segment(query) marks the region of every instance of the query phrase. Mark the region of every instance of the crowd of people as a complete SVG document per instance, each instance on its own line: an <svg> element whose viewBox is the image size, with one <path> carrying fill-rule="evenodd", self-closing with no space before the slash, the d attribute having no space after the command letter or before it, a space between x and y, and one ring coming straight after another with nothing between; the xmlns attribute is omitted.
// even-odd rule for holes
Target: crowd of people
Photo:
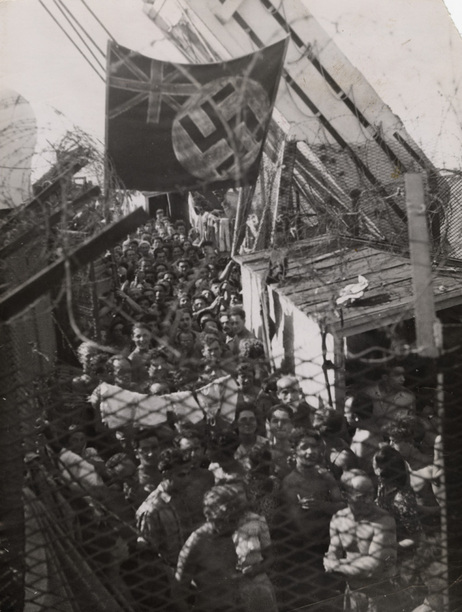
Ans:
<svg viewBox="0 0 462 612"><path fill-rule="evenodd" d="M70 414L48 414L43 438L78 521L77 536L95 569L116 587L135 612L169 611L234 612L313 610L436 612L442 609L439 546L440 439L430 410L417 413L415 395L406 387L403 367L390 367L378 382L353 390L343 413L330 406L306 402L300 382L291 372L272 371L265 346L246 326L239 266L212 242L202 240L181 221L173 223L159 210L157 217L104 256L114 286L100 297L100 341L83 343L77 348L83 372L71 381L75 410ZM144 406L142 418L137 419L138 406ZM183 398L191 411L181 406Z"/></svg>

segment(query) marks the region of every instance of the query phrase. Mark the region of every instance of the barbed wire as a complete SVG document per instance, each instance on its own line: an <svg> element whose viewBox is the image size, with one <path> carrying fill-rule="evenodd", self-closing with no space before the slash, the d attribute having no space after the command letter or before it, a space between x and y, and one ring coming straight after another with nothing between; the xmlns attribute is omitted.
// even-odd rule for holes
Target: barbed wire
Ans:
<svg viewBox="0 0 462 612"><path fill-rule="evenodd" d="M349 197L354 188L360 190L359 208L372 222L378 233L382 233L386 238L382 247L392 245L395 252L406 254L408 249L406 229L386 206L386 199L392 197L404 208L403 176L399 175L384 185L386 196L366 179L352 156L334 146L321 125L317 133L318 145L312 148L318 157L326 155L325 167L338 188L333 195L345 194L345 206L350 204ZM69 132L63 142L53 145L60 169L59 157L70 152L78 145L82 145L89 150L92 168L85 173L95 176L95 182L103 187L104 213L98 212L94 217L90 217L80 230L88 236L98 236L102 225L119 214L118 208L124 196L125 190L98 146L94 148L80 132ZM53 391L58 391L59 385L52 383L47 394L43 389L33 388L37 383L35 362L18 365L17 357L2 374L5 380L11 378L13 394L26 391L30 404L24 399L20 404L24 413L36 401L39 407L32 414L49 417L51 412L57 412L53 417L61 434L70 416L63 412L68 403L53 398ZM323 212L330 220L329 230L340 239L349 235L345 228L344 212L338 208L332 210L324 199L324 193L309 184L309 175L302 184L300 169L298 183L296 174L291 187L293 202L297 196L304 198L300 208L305 215L317 215L305 219L300 225L311 232L310 237L326 235L319 218ZM406 358L419 358L420 349L410 344L404 352L378 343L357 352L348 351L346 358L360 363L363 369L352 376L353 382L361 385L364 377L373 377L377 370ZM24 249L30 248L38 269L46 264L49 253L44 245L50 242L52 234L47 223L49 209L43 204L33 216L28 216L25 207L15 211L16 229L21 232L35 227L44 230L39 255L35 245L25 245ZM103 349L103 345L86 334L79 321L75 320L72 293L74 281L66 261L66 278L58 293L45 307L45 312L50 313L65 294L74 334L81 341L92 341L96 349ZM61 252L66 256L72 251L72 237L67 231L72 217L69 204L75 186L66 185L61 194L52 204L63 212L63 231L54 237L53 250ZM450 248L444 253L457 259L459 248L455 241L455 235L462 231L453 218L458 215L453 202L443 197L436 207L436 213L443 214L441 242L450 241ZM271 212L270 194L274 194L274 166L268 165L263 170L260 178L263 184L263 196L261 202L252 209L258 216L260 223L264 215ZM316 277L323 288L330 286L335 294L348 270L348 261L340 260L334 281L324 278L314 265L309 267L309 272ZM290 259L297 256L297 235L289 225L287 230L279 233L280 242L289 252L289 263L288 274L291 274ZM26 330L36 319L35 307L30 307L11 327L15 336L14 343L22 346L20 330L22 324ZM362 148L358 156L368 165L374 165L376 152L372 145L364 146L362 138L368 133L361 127L361 140L357 143L349 143L351 147ZM462 192L462 177L459 170L455 169L449 173L451 195L459 199ZM29 347L33 357L41 363L47 362L49 348L38 342ZM450 415L449 422L454 428L460 424L460 418L456 412L458 402L456 398L447 401L447 410L455 413ZM409 319L409 313L402 313L388 329L389 336L399 335L399 326ZM109 509L106 519L115 521L119 528L127 528L133 535L133 524L116 516ZM454 338L455 345L442 349L442 359L455 356L462 345ZM374 270L368 258L366 254L357 260L365 275ZM456 357L448 367L441 366L449 378L459 371L460 366ZM57 477L52 486L53 495L66 492L66 486ZM39 435L30 433L26 436L28 449L40 443ZM363 234L360 238L366 243L371 239L373 227L361 226ZM435 261L435 272L446 268L446 259L442 256ZM38 488L38 498L45 503L47 490ZM97 511L107 512L96 497L93 501ZM444 547L437 540L435 558L444 551ZM319 382L315 377L302 381L310 385L317 386ZM450 592L457 586L457 578L448 583ZM444 594L446 586L440 586L434 591L439 595ZM326 355L320 353L313 357L313 361L325 359ZM17 280L8 278L7 288L11 288ZM422 386L427 380L431 384L435 380L431 377L421 379ZM440 569L434 573L441 578L446 570ZM456 545L450 545L449 552L453 555L456 551ZM411 588L404 588L398 592L401 597ZM452 388L458 392L458 381L453 381ZM69 536L60 533L59 542L63 541ZM298 605L291 607L287 601L287 609L302 609ZM330 301L325 308L335 309L335 305ZM390 167L389 163L378 160L386 169ZM432 204L432 193L428 190L427 197ZM58 523L60 527L66 523L62 517ZM334 191L332 185L328 183L326 190ZM279 245L267 244L271 248L279 249ZM456 471L451 475L460 478L460 473ZM80 520L84 515L83 511L76 516ZM313 259L319 254L313 248ZM305 270L300 273L300 281L306 273ZM372 215L380 208L381 215ZM304 608L309 607L315 604L304 604ZM319 585L309 584L312 589ZM25 271L26 278L31 269ZM28 499L26 505L33 506ZM328 603L335 600L327 598ZM282 1L281 10L285 7ZM387 170L381 172L385 176Z"/></svg>

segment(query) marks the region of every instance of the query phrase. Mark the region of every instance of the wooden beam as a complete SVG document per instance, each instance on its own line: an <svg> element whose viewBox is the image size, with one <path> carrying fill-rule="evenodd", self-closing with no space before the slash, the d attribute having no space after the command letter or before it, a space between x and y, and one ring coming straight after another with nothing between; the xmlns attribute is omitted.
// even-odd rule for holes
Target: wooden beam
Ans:
<svg viewBox="0 0 462 612"><path fill-rule="evenodd" d="M43 233L44 228L40 226L35 226L24 232L2 248L0 248L0 259L3 259L23 247L34 238ZM70 208L77 209L89 201L89 199L100 196L101 190L98 186L94 186L77 197L69 204ZM51 214L47 220L47 228L52 228L62 219L62 210L61 209Z"/></svg>
<svg viewBox="0 0 462 612"><path fill-rule="evenodd" d="M0 298L0 320L7 321L24 310L64 278L66 265L68 262L71 273L94 260L99 255L149 219L148 213L141 207L119 221L112 224L98 235L85 242L66 257L62 257L26 281Z"/></svg>
<svg viewBox="0 0 462 612"><path fill-rule="evenodd" d="M22 215L26 212L29 213L41 208L48 198L60 188L61 181L70 177L83 168L85 164L81 161L74 163L68 168L57 176L51 183L29 202L25 205L18 208L11 212L11 213L4 223L0 228L4 232L8 230L14 222L18 220L18 215Z"/></svg>
<svg viewBox="0 0 462 612"><path fill-rule="evenodd" d="M2 579L2 591L11 603L10 609L23 610L25 561L26 556L25 549L24 482L25 469L24 458L25 447L23 421L25 409L32 410L28 401L17 401L25 395L18 393L18 387L21 388L25 378L18 371L22 364L15 350L17 341L14 328L5 325L0 327L2 347L0 354L0 370L2 374L2 390L0 440L0 458L2 469L0 480L0 496L2 508L2 528L8 536L8 545L3 545L2 556L5 570Z"/></svg>
<svg viewBox="0 0 462 612"><path fill-rule="evenodd" d="M423 357L436 358L439 352L435 339L436 312L432 280L431 252L429 234L427 222L425 200L423 175L415 173L405 173L406 206L408 217L408 228L412 269L417 347L419 354Z"/></svg>

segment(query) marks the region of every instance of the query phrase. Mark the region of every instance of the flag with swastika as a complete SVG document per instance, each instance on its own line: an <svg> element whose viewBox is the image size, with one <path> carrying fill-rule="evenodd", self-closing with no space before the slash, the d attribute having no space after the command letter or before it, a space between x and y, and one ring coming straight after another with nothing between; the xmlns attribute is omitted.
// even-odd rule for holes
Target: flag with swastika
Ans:
<svg viewBox="0 0 462 612"><path fill-rule="evenodd" d="M251 54L225 62L191 65L166 62L149 58L113 42L109 43L108 60L106 134L106 150L116 172L126 188L144 191L177 191L215 186L233 187L251 184L256 180L263 146L268 129L284 60L288 38Z"/></svg>

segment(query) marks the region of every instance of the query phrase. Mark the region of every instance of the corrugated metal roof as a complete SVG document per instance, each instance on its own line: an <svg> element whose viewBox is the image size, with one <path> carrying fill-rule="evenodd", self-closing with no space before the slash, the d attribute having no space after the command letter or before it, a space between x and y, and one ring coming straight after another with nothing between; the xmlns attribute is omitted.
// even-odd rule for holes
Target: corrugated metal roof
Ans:
<svg viewBox="0 0 462 612"><path fill-rule="evenodd" d="M281 298L307 315L316 319L332 331L341 331L347 336L413 317L412 263L408 257L360 243L340 244L327 236L321 239L301 241L287 252L288 265L285 279L270 285L270 290L278 293ZM462 303L462 268L440 267L433 271L433 278L436 306L438 310ZM336 306L336 300L341 289L347 285L358 282L358 274L368 279L368 286L362 298L349 306ZM265 279L268 274L271 251L262 252L236 257L237 261L254 273Z"/></svg>

